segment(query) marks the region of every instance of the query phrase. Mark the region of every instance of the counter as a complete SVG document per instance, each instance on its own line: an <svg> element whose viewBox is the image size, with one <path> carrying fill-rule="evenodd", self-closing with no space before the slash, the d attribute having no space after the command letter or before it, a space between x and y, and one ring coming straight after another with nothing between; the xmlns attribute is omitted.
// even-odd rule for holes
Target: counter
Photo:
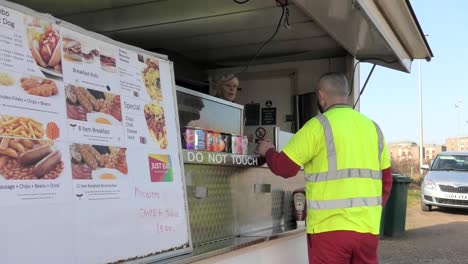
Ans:
<svg viewBox="0 0 468 264"><path fill-rule="evenodd" d="M155 264L174 264L199 263L213 263L215 257L217 262L221 259L227 260L236 256L248 254L249 252L257 250L258 247L262 246L269 247L266 242L273 241L280 244L292 239L297 239L302 241L302 238L305 237L305 228L296 228L294 225L285 227L270 229L226 239L206 244L201 246L195 247L193 253L153 263ZM306 254L305 249L302 253ZM287 249L291 251L295 249Z"/></svg>
<svg viewBox="0 0 468 264"><path fill-rule="evenodd" d="M255 165L238 165L230 163L217 163L206 159L203 163L200 159L198 164L196 160L188 161L188 155L202 155L206 158L214 153L191 151L183 150L186 186L192 242L195 250L190 254L154 263L162 264L169 263L190 263L207 259L217 256L221 258L227 254L234 252L239 253L242 248L258 255L260 251L252 248L248 250L251 246L266 246L266 242L274 240L281 244L282 238L288 241L293 238L297 240L297 245L306 245L304 241L305 228L296 229L295 222L293 216L292 192L296 189L304 187L304 176L302 170L297 177L286 179L273 175L268 168ZM230 160L232 156L240 156L257 160L260 157L249 155L227 155L226 160ZM305 254L305 248L296 248Z"/></svg>

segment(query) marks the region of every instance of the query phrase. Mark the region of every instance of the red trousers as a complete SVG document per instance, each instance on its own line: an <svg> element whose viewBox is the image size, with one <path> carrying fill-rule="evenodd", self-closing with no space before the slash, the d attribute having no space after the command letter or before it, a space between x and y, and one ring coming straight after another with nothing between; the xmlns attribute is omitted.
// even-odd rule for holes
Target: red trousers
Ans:
<svg viewBox="0 0 468 264"><path fill-rule="evenodd" d="M379 239L377 235L359 233L351 231L335 231L316 234L308 234L308 248L309 264L377 264L378 262L377 251Z"/></svg>

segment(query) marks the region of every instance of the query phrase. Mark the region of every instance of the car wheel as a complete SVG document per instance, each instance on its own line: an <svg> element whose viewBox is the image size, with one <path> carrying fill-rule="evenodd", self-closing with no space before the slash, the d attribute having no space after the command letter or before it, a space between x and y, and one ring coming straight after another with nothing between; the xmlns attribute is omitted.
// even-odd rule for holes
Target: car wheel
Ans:
<svg viewBox="0 0 468 264"><path fill-rule="evenodd" d="M421 210L425 212L427 212L431 211L432 207L433 206L425 204L421 199Z"/></svg>

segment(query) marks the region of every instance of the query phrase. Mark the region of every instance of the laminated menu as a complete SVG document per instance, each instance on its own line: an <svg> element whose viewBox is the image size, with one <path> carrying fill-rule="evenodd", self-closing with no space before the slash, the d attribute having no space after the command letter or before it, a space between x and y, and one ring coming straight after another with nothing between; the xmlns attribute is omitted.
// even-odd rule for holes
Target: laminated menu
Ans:
<svg viewBox="0 0 468 264"><path fill-rule="evenodd" d="M176 113L174 80L172 63L164 57L119 43L63 22L58 24L55 18L30 11L18 5L0 6L0 206L7 217L0 218L0 224L10 227L7 240L0 240L0 247L12 254L0 255L0 263L107 263L147 257L159 258L191 250L183 169L179 157L180 145ZM24 247L18 246L26 241L29 254L23 254ZM55 251L47 250L51 245Z"/></svg>

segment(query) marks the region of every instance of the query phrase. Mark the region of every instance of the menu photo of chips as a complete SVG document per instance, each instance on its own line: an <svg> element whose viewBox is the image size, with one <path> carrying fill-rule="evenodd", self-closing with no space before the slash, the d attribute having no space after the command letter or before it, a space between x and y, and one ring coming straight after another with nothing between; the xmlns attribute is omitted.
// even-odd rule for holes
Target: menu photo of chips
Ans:
<svg viewBox="0 0 468 264"><path fill-rule="evenodd" d="M53 141L47 140L38 140L24 139L4 137L0 137L0 176L7 180L22 180L55 179L59 177L63 171L64 167L62 160L62 154L60 150L53 145Z"/></svg>
<svg viewBox="0 0 468 264"><path fill-rule="evenodd" d="M166 122L163 107L159 104L149 103L144 106L144 113L148 129L152 139L158 144L161 149L166 149L168 144L167 135Z"/></svg>
<svg viewBox="0 0 468 264"><path fill-rule="evenodd" d="M54 122L48 122L45 127L43 123L32 118L26 117L21 117L9 115L0 115L0 136L15 137L19 138L32 139L42 139L45 137L51 140L54 140L60 137L60 130L58 125Z"/></svg>
<svg viewBox="0 0 468 264"><path fill-rule="evenodd" d="M147 93L152 100L158 101L162 101L162 93L160 76L159 63L156 59L152 58L147 58L145 64L146 64L142 72L142 78L143 78Z"/></svg>
<svg viewBox="0 0 468 264"><path fill-rule="evenodd" d="M126 148L113 147L96 145L82 144L70 144L70 150L72 173L72 178L76 180L113 180L124 179L128 172L128 167L126 157Z"/></svg>
<svg viewBox="0 0 468 264"><path fill-rule="evenodd" d="M65 87L66 100L67 104L67 114L69 119L108 125L120 125L122 120L121 101L119 95L93 90L78 86L67 84Z"/></svg>

